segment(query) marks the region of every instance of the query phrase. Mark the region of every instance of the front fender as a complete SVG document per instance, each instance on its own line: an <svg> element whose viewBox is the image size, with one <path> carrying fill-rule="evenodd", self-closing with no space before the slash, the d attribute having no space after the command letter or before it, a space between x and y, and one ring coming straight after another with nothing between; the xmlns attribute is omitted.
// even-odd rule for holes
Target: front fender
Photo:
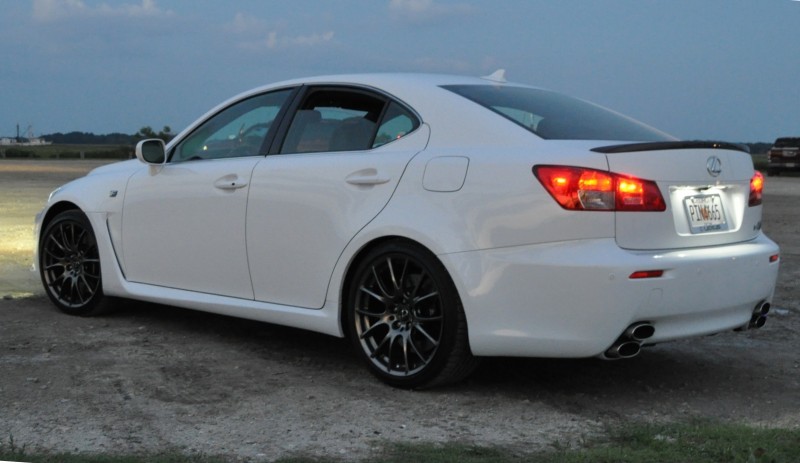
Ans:
<svg viewBox="0 0 800 463"><path fill-rule="evenodd" d="M118 245L121 237L122 209L127 183L130 176L138 170L146 166L134 160L107 165L96 169L85 176L72 181L58 188L51 193L43 209L35 218L35 229L36 247L35 254L38 254L38 245L41 233L51 219L65 210L72 209L78 209L85 213L91 220L95 233L100 241L101 236L107 236L113 245ZM34 266L38 264L38 255L35 255Z"/></svg>

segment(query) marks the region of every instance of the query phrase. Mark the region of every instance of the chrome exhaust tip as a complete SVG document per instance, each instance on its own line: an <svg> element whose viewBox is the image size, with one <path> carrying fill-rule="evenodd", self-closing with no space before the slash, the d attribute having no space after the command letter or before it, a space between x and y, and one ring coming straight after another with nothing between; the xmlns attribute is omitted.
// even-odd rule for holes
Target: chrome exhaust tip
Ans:
<svg viewBox="0 0 800 463"><path fill-rule="evenodd" d="M632 325L624 332L623 336L628 338L634 341L641 342L653 336L655 332L655 327L649 323L645 322L640 323L636 323Z"/></svg>
<svg viewBox="0 0 800 463"><path fill-rule="evenodd" d="M765 316L768 314L771 308L771 304L767 301L763 301L756 305L756 306L753 312L754 315Z"/></svg>
<svg viewBox="0 0 800 463"><path fill-rule="evenodd" d="M767 316L763 315L754 314L751 319L751 320L748 325L748 327L752 329L756 329L760 328L764 326L767 320Z"/></svg>
<svg viewBox="0 0 800 463"><path fill-rule="evenodd" d="M625 359L634 357L640 353L641 347L639 343L634 341L626 341L613 344L605 353L605 357L609 359Z"/></svg>
<svg viewBox="0 0 800 463"><path fill-rule="evenodd" d="M770 311L771 305L768 301L762 301L755 305L754 309L750 320L747 326L748 329L756 329L760 328L764 326L767 320L767 315Z"/></svg>

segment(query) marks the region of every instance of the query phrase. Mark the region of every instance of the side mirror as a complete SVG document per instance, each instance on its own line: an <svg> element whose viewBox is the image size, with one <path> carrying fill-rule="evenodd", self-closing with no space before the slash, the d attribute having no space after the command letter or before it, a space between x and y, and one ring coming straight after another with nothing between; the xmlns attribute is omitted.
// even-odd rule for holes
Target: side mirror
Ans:
<svg viewBox="0 0 800 463"><path fill-rule="evenodd" d="M162 165L166 163L165 142L160 139L146 139L138 142L135 149L136 157L142 162L149 165Z"/></svg>

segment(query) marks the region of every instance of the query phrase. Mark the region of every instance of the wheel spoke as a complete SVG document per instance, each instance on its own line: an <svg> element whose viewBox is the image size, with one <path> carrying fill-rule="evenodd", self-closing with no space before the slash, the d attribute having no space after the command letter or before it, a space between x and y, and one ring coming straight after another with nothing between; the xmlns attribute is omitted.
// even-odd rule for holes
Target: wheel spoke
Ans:
<svg viewBox="0 0 800 463"><path fill-rule="evenodd" d="M82 281L86 287L87 285L87 290L89 289L87 284L85 280L81 277L82 278L76 278L73 283L74 288L80 303L83 304L86 300L84 297L84 291L81 290L81 283Z"/></svg>
<svg viewBox="0 0 800 463"><path fill-rule="evenodd" d="M395 332L391 332L386 335L389 337L389 344L387 348L387 371L391 372L393 364L393 349L398 336Z"/></svg>
<svg viewBox="0 0 800 463"><path fill-rule="evenodd" d="M377 294L363 286L359 289L363 292L374 298L380 302L386 305L389 301L390 302L388 298ZM383 290L381 287L381 291L383 292Z"/></svg>
<svg viewBox="0 0 800 463"><path fill-rule="evenodd" d="M370 356L371 358L375 358L380 350L391 338L391 331L384 336L384 337L379 344L375 347ZM389 357L391 356L387 356L387 358Z"/></svg>
<svg viewBox="0 0 800 463"><path fill-rule="evenodd" d="M408 268L409 259L405 259L404 262L401 274L399 279L397 282L397 289L400 290L404 287L404 285L406 277L406 272Z"/></svg>
<svg viewBox="0 0 800 463"><path fill-rule="evenodd" d="M91 297L95 292L95 288L91 285L89 283L86 279L85 275L81 275L79 281L83 283L83 284L86 288L88 295L88 297Z"/></svg>
<svg viewBox="0 0 800 463"><path fill-rule="evenodd" d="M387 264L391 280L391 282L394 288L394 293L397 294L397 290L401 289L400 288L396 279L392 263L391 257L387 258Z"/></svg>
<svg viewBox="0 0 800 463"><path fill-rule="evenodd" d="M414 328L418 331L430 341L434 346L438 346L439 342L436 340L429 334L427 332L421 325L415 325Z"/></svg>
<svg viewBox="0 0 800 463"><path fill-rule="evenodd" d="M371 337L374 331L375 331L380 327L386 327L389 325L385 322L383 321L379 321L377 322L371 326L360 335L360 339L364 339L368 337ZM377 346L376 349L377 351Z"/></svg>
<svg viewBox="0 0 800 463"><path fill-rule="evenodd" d="M420 271L419 278L414 287L410 295L411 295L412 298L415 298L427 276L428 275L424 271Z"/></svg>
<svg viewBox="0 0 800 463"><path fill-rule="evenodd" d="M422 322L429 322L438 321L443 319L443 315L439 315L435 316L427 317L420 316L416 316L417 321Z"/></svg>
<svg viewBox="0 0 800 463"><path fill-rule="evenodd" d="M403 340L402 346L404 365L405 363L405 373L407 376L410 372L410 367L408 355L409 354L408 349L409 336L402 336Z"/></svg>
<svg viewBox="0 0 800 463"><path fill-rule="evenodd" d="M372 266L372 272L374 279L375 282L380 290L385 296L386 298L390 298L393 296L386 289L381 281L381 279L378 274L376 269L375 266Z"/></svg>
<svg viewBox="0 0 800 463"><path fill-rule="evenodd" d="M46 271L49 271L55 268L59 267L64 268L66 267L65 264L64 264L60 262L55 262L44 267L45 272Z"/></svg>
<svg viewBox="0 0 800 463"><path fill-rule="evenodd" d="M434 291L426 295L413 298L413 303L416 304L424 300L438 295L438 291Z"/></svg>
<svg viewBox="0 0 800 463"><path fill-rule="evenodd" d="M411 336L409 336L408 339L408 343L411 347L414 352L420 359L426 366L429 360L429 359L424 356L415 345Z"/></svg>
<svg viewBox="0 0 800 463"><path fill-rule="evenodd" d="M52 233L49 237L50 241L61 251L66 254L67 250L64 245L58 241L55 235L53 234ZM60 235L63 237L63 234ZM55 258L55 253L54 256Z"/></svg>

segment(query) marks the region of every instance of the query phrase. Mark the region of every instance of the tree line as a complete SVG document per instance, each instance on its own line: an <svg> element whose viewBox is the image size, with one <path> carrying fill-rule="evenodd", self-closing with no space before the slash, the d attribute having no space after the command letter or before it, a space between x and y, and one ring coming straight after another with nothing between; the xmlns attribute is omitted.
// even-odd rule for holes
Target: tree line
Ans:
<svg viewBox="0 0 800 463"><path fill-rule="evenodd" d="M135 134L114 133L97 135L93 133L76 131L65 133L59 132L40 136L43 140L57 144L94 145L134 145L139 141L143 139L154 138L159 138L165 141L171 140L175 136L169 126L164 126L158 133L149 126L141 127Z"/></svg>

